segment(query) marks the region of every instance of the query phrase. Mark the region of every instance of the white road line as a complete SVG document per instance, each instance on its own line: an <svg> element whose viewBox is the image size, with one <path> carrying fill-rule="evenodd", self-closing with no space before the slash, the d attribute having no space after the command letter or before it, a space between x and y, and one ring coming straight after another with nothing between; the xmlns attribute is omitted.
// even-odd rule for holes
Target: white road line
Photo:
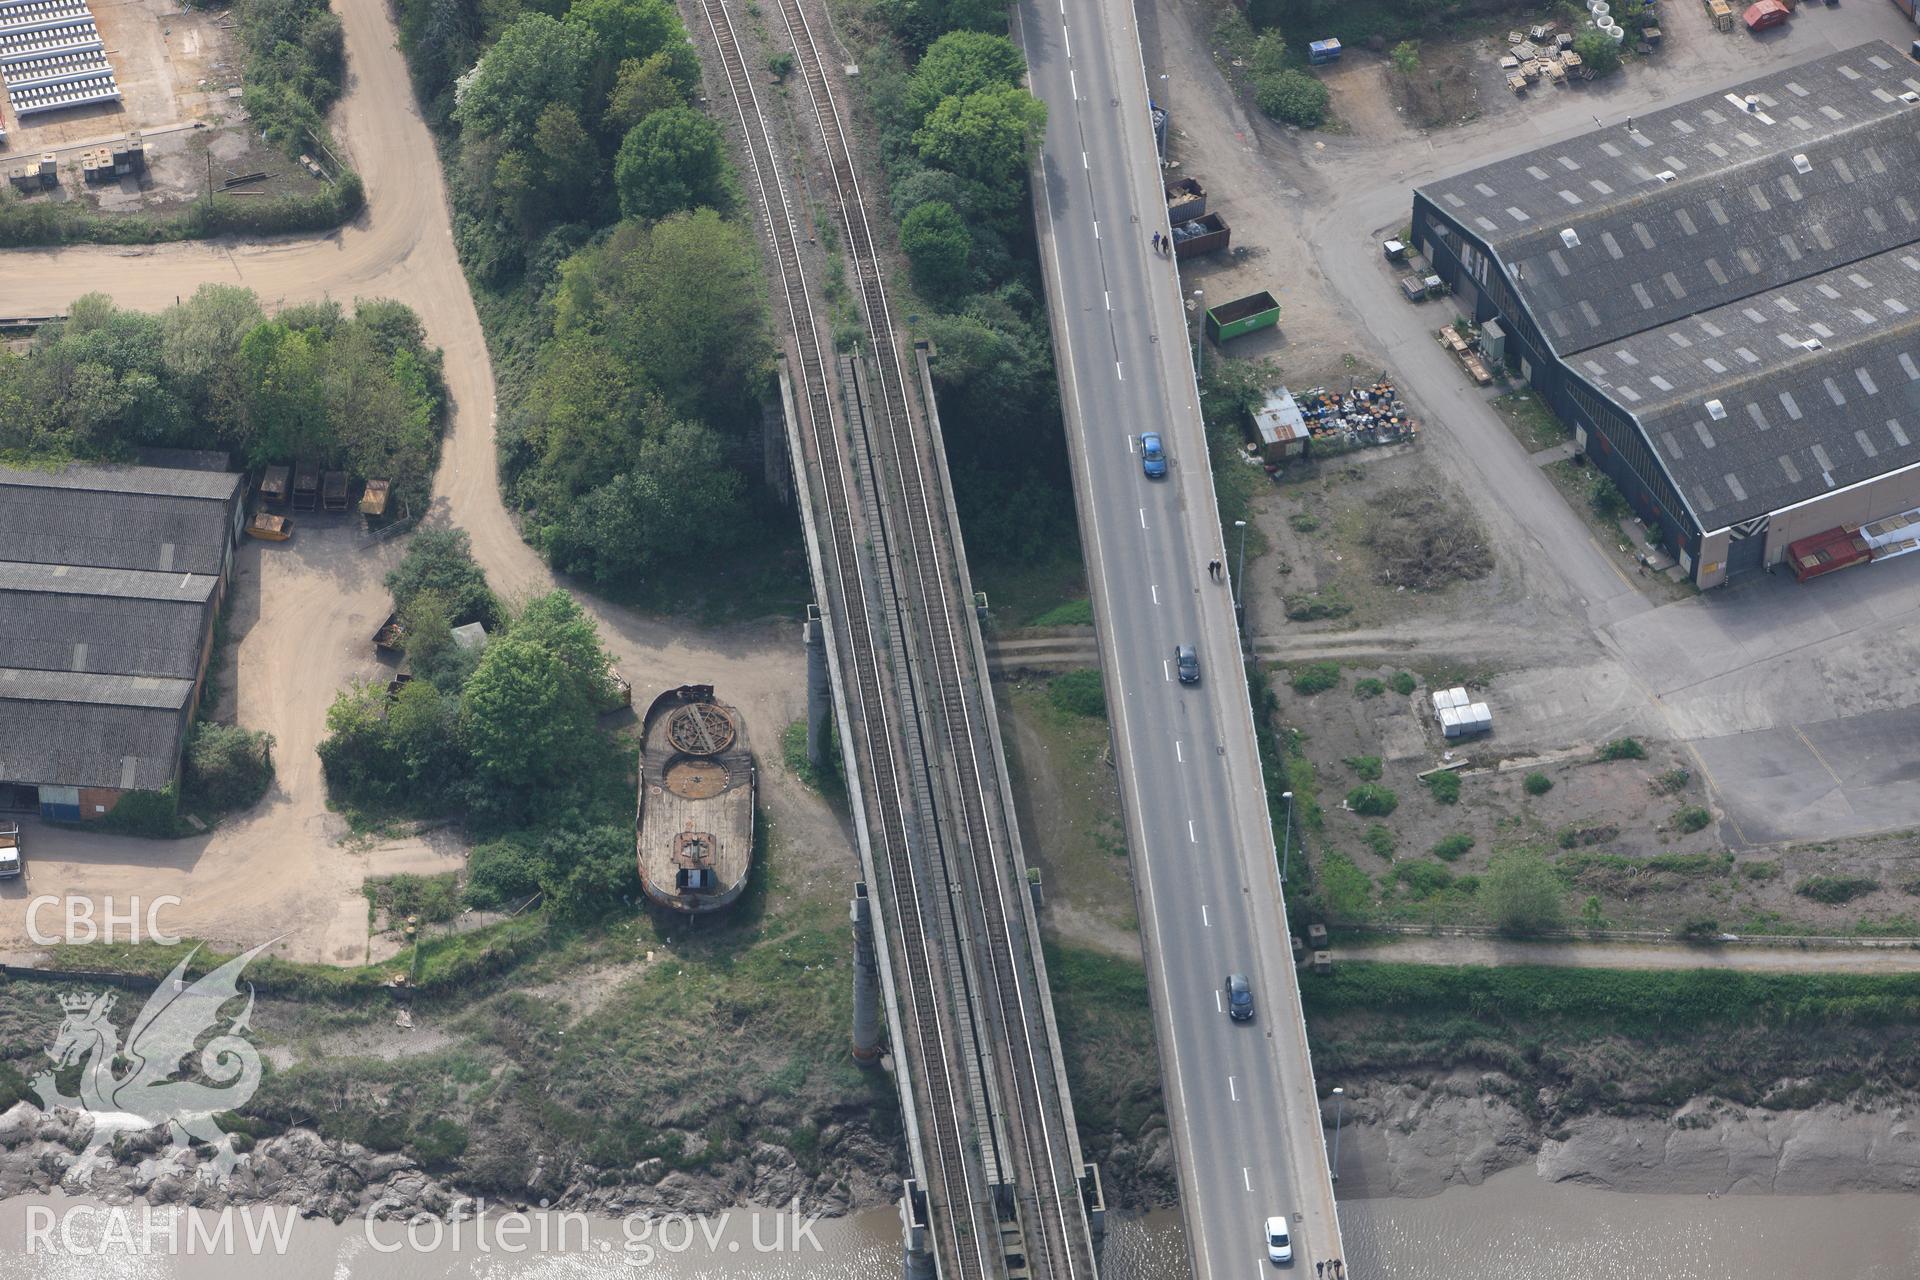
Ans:
<svg viewBox="0 0 1920 1280"><path fill-rule="evenodd" d="M1157 592L1157 584L1152 584L1150 588L1152 595L1153 603L1157 606L1159 603Z"/></svg>
<svg viewBox="0 0 1920 1280"><path fill-rule="evenodd" d="M1177 762L1184 763L1184 756L1181 740L1175 740Z"/></svg>
<svg viewBox="0 0 1920 1280"><path fill-rule="evenodd" d="M1100 228L1100 224L1098 220L1095 220L1092 225L1096 241L1101 240Z"/></svg>
<svg viewBox="0 0 1920 1280"><path fill-rule="evenodd" d="M1105 309L1110 312L1114 309L1112 307L1110 291L1103 291L1103 297L1105 301Z"/></svg>
<svg viewBox="0 0 1920 1280"><path fill-rule="evenodd" d="M1118 381L1124 382L1124 369L1120 362L1116 361L1116 373Z"/></svg>
<svg viewBox="0 0 1920 1280"><path fill-rule="evenodd" d="M1210 928L1209 910L1206 904L1202 904L1203 927ZM1216 991L1216 1001L1218 1002L1219 995Z"/></svg>
<svg viewBox="0 0 1920 1280"><path fill-rule="evenodd" d="M1163 675L1166 680L1171 681L1171 675L1168 660L1163 659Z"/></svg>
<svg viewBox="0 0 1920 1280"><path fill-rule="evenodd" d="M1139 508L1139 519L1142 530L1148 528L1145 516L1144 508Z"/></svg>
<svg viewBox="0 0 1920 1280"><path fill-rule="evenodd" d="M1077 82L1077 78L1074 72L1070 68L1070 90L1072 100L1078 101Z"/></svg>
<svg viewBox="0 0 1920 1280"><path fill-rule="evenodd" d="M1252 1189L1250 1181L1250 1172L1247 1167L1243 1167L1243 1183L1245 1184L1246 1190L1250 1193Z"/></svg>
<svg viewBox="0 0 1920 1280"><path fill-rule="evenodd" d="M1090 165L1087 151L1086 153L1084 150L1081 154L1083 162L1083 170L1090 170Z"/></svg>
<svg viewBox="0 0 1920 1280"><path fill-rule="evenodd" d="M1221 993L1217 989L1214 993L1216 1002L1216 1012L1222 1012L1223 1010Z"/></svg>
<svg viewBox="0 0 1920 1280"><path fill-rule="evenodd" d="M1197 843L1197 835L1194 820L1189 819L1188 824L1189 829L1190 843Z"/></svg>
<svg viewBox="0 0 1920 1280"><path fill-rule="evenodd" d="M1070 33L1065 23L1063 21L1062 31L1067 59L1071 60L1072 56L1070 38Z"/></svg>
<svg viewBox="0 0 1920 1280"><path fill-rule="evenodd" d="M1235 1102L1238 1102L1237 1091L1236 1078L1230 1075L1229 1077L1230 1099Z"/></svg>
<svg viewBox="0 0 1920 1280"><path fill-rule="evenodd" d="M1131 455L1134 451L1136 438L1129 433L1125 438L1126 440L1128 451Z"/></svg>

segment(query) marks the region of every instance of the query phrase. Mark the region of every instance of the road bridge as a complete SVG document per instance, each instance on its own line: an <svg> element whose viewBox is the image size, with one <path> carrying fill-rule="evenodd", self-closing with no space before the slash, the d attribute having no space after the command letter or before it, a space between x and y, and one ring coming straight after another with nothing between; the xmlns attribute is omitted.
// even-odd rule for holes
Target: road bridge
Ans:
<svg viewBox="0 0 1920 1280"><path fill-rule="evenodd" d="M1048 129L1035 172L1036 212L1099 648L1108 696L1192 1266L1198 1280L1265 1272L1264 1220L1286 1214L1293 1228L1296 1267L1343 1257L1329 1164L1285 920L1283 896L1233 606L1232 555L1223 547L1177 262L1149 247L1153 233L1171 233L1134 10L1125 0L1020 0L1014 31L1027 56L1031 89L1048 105ZM1173 453L1167 480L1147 481L1134 450L1141 431L1160 431ZM1228 973L1248 975L1257 1005L1252 1023L1233 1023L1218 1002ZM1169 664L1177 643L1196 646L1203 673L1197 686L1174 681ZM1204 567L1214 558L1227 565L1217 580Z"/></svg>

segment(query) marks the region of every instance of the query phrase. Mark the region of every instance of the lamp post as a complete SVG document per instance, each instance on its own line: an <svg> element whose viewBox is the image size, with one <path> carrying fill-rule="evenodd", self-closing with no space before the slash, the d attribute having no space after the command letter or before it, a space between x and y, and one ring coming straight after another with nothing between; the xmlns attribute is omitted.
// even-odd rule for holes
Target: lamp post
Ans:
<svg viewBox="0 0 1920 1280"><path fill-rule="evenodd" d="M1283 843L1283 861L1281 871L1281 879L1283 884L1287 881L1290 856L1290 841L1291 819L1294 797L1292 791L1285 791L1282 797L1286 807Z"/></svg>
<svg viewBox="0 0 1920 1280"><path fill-rule="evenodd" d="M1203 377L1204 367L1204 343L1206 312L1204 304L1204 289L1196 288L1192 295L1195 304L1196 318L1195 368L1197 382Z"/></svg>
<svg viewBox="0 0 1920 1280"><path fill-rule="evenodd" d="M1343 1087L1335 1087L1332 1092L1336 1103L1336 1131L1333 1158L1330 1170L1331 1181L1338 1182L1338 1172L1340 1145L1341 1123L1343 1116L1344 1092Z"/></svg>
<svg viewBox="0 0 1920 1280"><path fill-rule="evenodd" d="M1244 629L1244 600L1243 596L1244 560L1247 520L1235 520L1234 525L1239 531L1236 569L1233 585L1233 596L1237 627Z"/></svg>

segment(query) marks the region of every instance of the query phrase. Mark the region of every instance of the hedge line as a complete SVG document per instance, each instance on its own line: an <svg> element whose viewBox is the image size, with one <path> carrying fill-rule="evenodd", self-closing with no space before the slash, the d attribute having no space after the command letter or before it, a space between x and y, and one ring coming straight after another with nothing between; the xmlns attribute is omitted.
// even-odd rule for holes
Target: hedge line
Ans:
<svg viewBox="0 0 1920 1280"><path fill-rule="evenodd" d="M358 175L347 171L326 192L264 200L215 199L210 205L203 199L174 214L101 213L78 204L23 200L9 192L0 192L0 249L85 243L116 244L150 244L231 234L266 235L332 230L357 214L364 204L364 190Z"/></svg>

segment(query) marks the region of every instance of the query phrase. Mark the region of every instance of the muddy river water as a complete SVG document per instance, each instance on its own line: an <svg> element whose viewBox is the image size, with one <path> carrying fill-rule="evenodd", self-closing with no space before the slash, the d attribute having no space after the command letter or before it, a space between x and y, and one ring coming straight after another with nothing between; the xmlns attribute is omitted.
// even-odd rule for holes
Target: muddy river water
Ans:
<svg viewBox="0 0 1920 1280"><path fill-rule="evenodd" d="M637 1276L653 1280L892 1280L900 1274L895 1217L889 1210L808 1224L787 1214L732 1214L721 1220L641 1223L599 1219L493 1217L458 1234L408 1236L393 1225L299 1221L283 1211L204 1215L191 1224L162 1210L112 1210L81 1199L22 1197L0 1202L0 1277L139 1280L432 1280L470 1277L497 1280ZM1714 1197L1623 1193L1547 1184L1523 1168L1424 1200L1358 1200L1342 1204L1349 1276L1417 1280L1742 1280L1761 1275L1808 1275L1840 1280L1912 1280L1920 1275L1920 1196L1868 1195ZM1174 1280L1187 1274L1178 1216L1167 1212L1115 1223L1103 1271L1105 1280ZM1249 1232L1248 1276L1263 1274L1256 1228Z"/></svg>

